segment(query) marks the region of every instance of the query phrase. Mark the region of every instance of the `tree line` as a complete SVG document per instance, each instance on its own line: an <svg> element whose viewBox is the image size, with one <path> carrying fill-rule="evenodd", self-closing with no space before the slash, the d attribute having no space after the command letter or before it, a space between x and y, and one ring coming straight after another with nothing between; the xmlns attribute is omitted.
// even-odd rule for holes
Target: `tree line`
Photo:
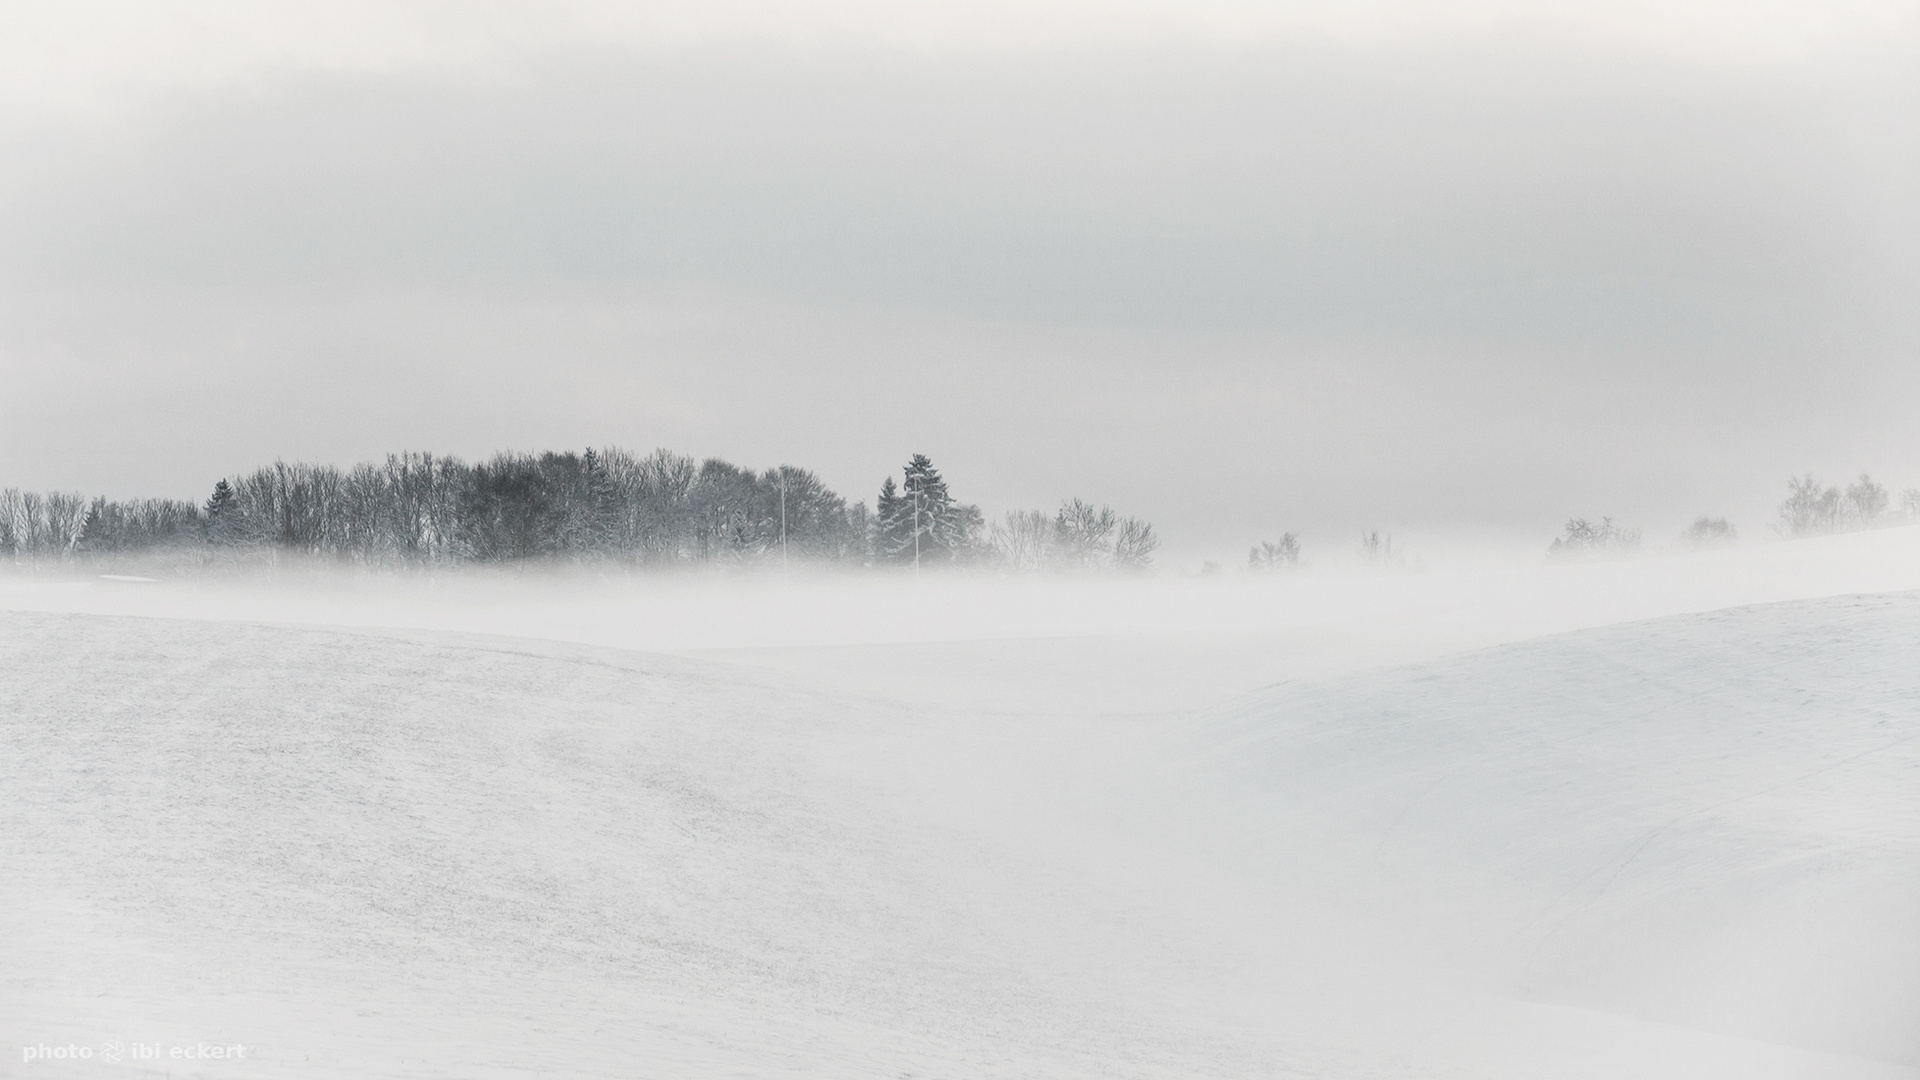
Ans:
<svg viewBox="0 0 1920 1080"><path fill-rule="evenodd" d="M1887 525L1920 522L1920 488L1902 491L1897 507L1889 490L1864 472L1846 487L1822 483L1811 474L1788 477L1788 495L1780 504L1771 530L1786 540L1875 528ZM1641 531L1618 526L1605 516L1596 522L1581 517L1568 520L1563 535L1550 543L1549 556L1565 556L1638 549L1641 539ZM1682 544L1695 548L1724 547L1738 542L1739 530L1724 517L1701 515L1681 535Z"/></svg>
<svg viewBox="0 0 1920 1080"><path fill-rule="evenodd" d="M283 462L217 481L204 504L158 499L120 501L69 494L0 490L0 557L16 564L145 558L186 565L273 563L291 559L384 567L544 561L652 566L793 563L851 566L990 567L1009 569L1146 569L1157 544L1151 525L1072 498L1053 515L1021 511L989 529L978 506L958 501L926 455L913 454L898 481L888 476L872 509L834 493L812 471L790 465L753 472L715 457L700 461L664 450L643 456L605 447L576 452L503 453L479 464L427 453L404 453L345 469L329 465Z"/></svg>
<svg viewBox="0 0 1920 1080"><path fill-rule="evenodd" d="M1799 537L1865 529L1900 521L1920 521L1920 489L1909 489L1902 493L1898 510L1894 508L1891 495L1885 487L1863 472L1845 488L1823 484L1811 474L1789 478L1789 495L1779 506L1779 522L1775 528L1785 537Z"/></svg>

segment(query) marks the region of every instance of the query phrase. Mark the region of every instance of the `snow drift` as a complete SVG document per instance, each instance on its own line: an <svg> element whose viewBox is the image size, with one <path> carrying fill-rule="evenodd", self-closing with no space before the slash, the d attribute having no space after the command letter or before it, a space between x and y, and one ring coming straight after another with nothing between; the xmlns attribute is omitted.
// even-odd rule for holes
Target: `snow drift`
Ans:
<svg viewBox="0 0 1920 1080"><path fill-rule="evenodd" d="M1386 673L1274 689L1208 724L1197 769L1233 775L1236 830L1214 829L1220 846L1340 905L1357 925L1391 940L1390 952L1465 974L1498 993L1909 1065L1920 1060L1920 596L1900 594L1734 609L1551 637Z"/></svg>
<svg viewBox="0 0 1920 1080"><path fill-rule="evenodd" d="M202 1062L195 1076L1036 1076L1911 1077L1920 1071L1920 666L1920 595L1902 593L1784 602L1581 630L1383 670L1301 678L1220 704L1146 710L1014 708L1012 690L972 699L938 689L995 673L991 642L797 651L703 659L559 642L372 627L323 628L44 612L0 612L0 926L0 1069L16 1075L143 1075L135 1063L21 1062L22 1044L200 1040L253 1046L245 1067ZM1051 703L1110 665L1000 674ZM1076 637L1061 657L1145 647ZM861 654L895 674L862 682L847 675ZM920 694L897 692L901 666L930 673Z"/></svg>

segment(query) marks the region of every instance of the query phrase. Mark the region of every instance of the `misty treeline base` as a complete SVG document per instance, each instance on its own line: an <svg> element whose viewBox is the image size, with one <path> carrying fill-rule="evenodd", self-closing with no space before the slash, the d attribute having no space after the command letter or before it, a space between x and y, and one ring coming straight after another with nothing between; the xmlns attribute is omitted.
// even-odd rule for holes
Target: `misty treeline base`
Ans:
<svg viewBox="0 0 1920 1080"><path fill-rule="evenodd" d="M989 526L977 506L957 501L927 456L912 455L898 484L888 476L874 508L841 498L809 470L787 465L755 473L714 457L701 462L662 449L644 457L608 447L579 453L500 454L477 465L426 453L404 453L344 470L333 466L283 462L216 483L205 505L166 499L118 501L66 493L0 492L0 555L17 564L150 559L178 567L271 563L290 557L374 566L420 566L541 561L659 566L770 562L865 566L1146 569L1158 542L1150 524L1071 498L1054 514L1020 510Z"/></svg>

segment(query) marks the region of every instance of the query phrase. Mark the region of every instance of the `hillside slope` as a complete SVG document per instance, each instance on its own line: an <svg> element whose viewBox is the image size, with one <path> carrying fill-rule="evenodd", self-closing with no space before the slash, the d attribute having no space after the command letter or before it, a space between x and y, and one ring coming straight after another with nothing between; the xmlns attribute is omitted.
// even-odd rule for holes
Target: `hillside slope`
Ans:
<svg viewBox="0 0 1920 1080"><path fill-rule="evenodd" d="M1465 974L1500 994L1920 1066L1920 595L1908 593L1758 606L1581 631L1385 672L1271 689L1211 718L1192 768L1231 775L1231 828L1214 830L1234 860L1284 878L1296 903L1311 894L1385 951Z"/></svg>
<svg viewBox="0 0 1920 1080"><path fill-rule="evenodd" d="M0 613L0 1036L6 1043L195 1040L252 1043L254 1059L210 1076L1045 1076L1914 1077L1920 893L1920 598L1906 594L1761 606L1583 631L1367 675L1282 685L1221 709L1126 717L985 713L865 695L786 671L536 641L61 614ZM24 1064L11 1048L0 1069L21 1075L142 1075L131 1066Z"/></svg>

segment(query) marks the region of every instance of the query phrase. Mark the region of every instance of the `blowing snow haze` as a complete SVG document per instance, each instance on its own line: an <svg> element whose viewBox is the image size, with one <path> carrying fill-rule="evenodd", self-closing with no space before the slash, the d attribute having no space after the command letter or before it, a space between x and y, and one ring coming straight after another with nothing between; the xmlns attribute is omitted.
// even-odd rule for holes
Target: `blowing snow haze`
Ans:
<svg viewBox="0 0 1920 1080"><path fill-rule="evenodd" d="M1912 475L1916 345L1916 24L1908 4L1563 9L1528 5L1299 7L741 5L698 15L665 6L341 6L328 9L102 4L6 14L0 138L0 452L9 485L202 499L212 478L280 458L352 463L406 448L481 457L498 449L617 445L812 467L835 489L863 498L907 451L925 451L990 512L1083 494L1155 520L1174 549L1235 551L1260 534L1475 528L1548 537L1569 514L1615 514L1664 534L1703 512L1763 521L1788 473Z"/></svg>
<svg viewBox="0 0 1920 1080"><path fill-rule="evenodd" d="M1022 0L85 2L0 6L0 1078L283 1080L792 1077L870 1080L1920 1080L1920 254L1920 7L1900 2Z"/></svg>

